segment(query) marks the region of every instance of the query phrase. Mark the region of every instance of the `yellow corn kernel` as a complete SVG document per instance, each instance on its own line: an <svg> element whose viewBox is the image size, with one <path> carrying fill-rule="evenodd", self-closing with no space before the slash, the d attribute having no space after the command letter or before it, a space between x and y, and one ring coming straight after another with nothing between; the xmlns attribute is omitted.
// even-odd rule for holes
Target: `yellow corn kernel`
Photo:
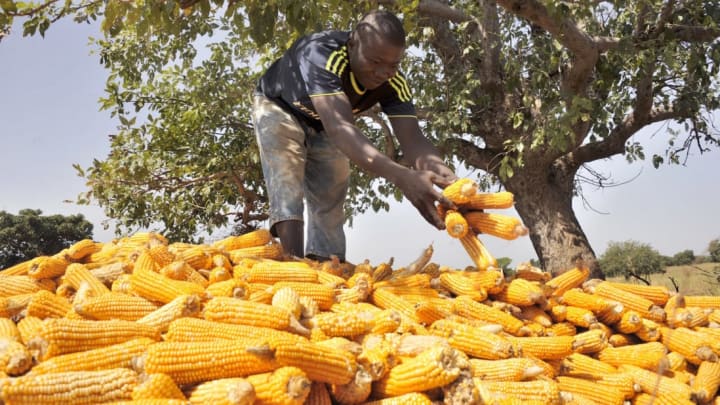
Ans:
<svg viewBox="0 0 720 405"><path fill-rule="evenodd" d="M513 240L521 236L527 235L528 229L522 225L521 221L517 218L501 214L492 213L488 213L480 211L470 211L464 214L470 228L476 233L486 234L498 237L507 240Z"/></svg>
<svg viewBox="0 0 720 405"><path fill-rule="evenodd" d="M478 189L477 183L471 179L467 178L461 178L456 181L445 188L442 192L443 195L455 204L465 204L469 202L471 197L477 193Z"/></svg>
<svg viewBox="0 0 720 405"><path fill-rule="evenodd" d="M234 378L224 378L203 382L192 388L189 397L190 404L195 405L203 405L207 404L222 405L252 405L256 403L255 387L245 378L236 377Z"/></svg>
<svg viewBox="0 0 720 405"><path fill-rule="evenodd" d="M624 364L628 364L650 370L655 370L662 364L667 363L666 354L667 350L663 344L659 342L649 342L630 346L614 347L608 347L599 352L597 356L599 360L614 366L618 367Z"/></svg>

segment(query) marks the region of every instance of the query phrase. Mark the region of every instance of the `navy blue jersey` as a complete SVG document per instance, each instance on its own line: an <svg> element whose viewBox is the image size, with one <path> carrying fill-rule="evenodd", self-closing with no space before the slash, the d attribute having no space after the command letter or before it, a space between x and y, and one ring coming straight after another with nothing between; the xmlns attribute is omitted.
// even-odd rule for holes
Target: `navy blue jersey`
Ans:
<svg viewBox="0 0 720 405"><path fill-rule="evenodd" d="M384 113L391 117L396 116L415 116L415 109L412 102L410 89L403 75L399 73L377 88L372 90L365 89L356 81L349 64L347 45L350 33L346 31L324 31L299 38L283 56L272 64L260 79L258 86L258 91L279 103L312 128L322 130L322 124L311 100L311 96L338 94L344 93L348 97L354 114L364 111L379 103Z"/></svg>

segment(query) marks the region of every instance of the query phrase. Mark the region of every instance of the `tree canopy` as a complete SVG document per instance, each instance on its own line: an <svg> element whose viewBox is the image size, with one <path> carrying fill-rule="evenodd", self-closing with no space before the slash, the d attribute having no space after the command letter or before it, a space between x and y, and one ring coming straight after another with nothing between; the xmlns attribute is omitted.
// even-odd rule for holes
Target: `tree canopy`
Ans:
<svg viewBox="0 0 720 405"><path fill-rule="evenodd" d="M235 221L249 225L265 218L267 202L249 117L250 99L257 75L301 34L323 29L349 29L369 9L382 6L402 15L410 46L404 66L425 132L445 153L449 161L464 163L486 184L498 183L516 195L516 209L530 230L530 237L543 267L556 273L565 270L578 258L586 260L599 276L595 254L573 212L572 202L587 181L598 186L613 181L592 168L592 163L622 153L629 162L646 158L642 145L632 136L655 124L668 142L667 153L650 157L655 165L684 162L691 147L704 152L718 145L718 131L711 121L719 107L720 5L717 1L568 2L508 0L446 3L437 0L346 2L184 0L151 2L50 0L40 5L1 0L0 32L7 32L13 19L24 17L25 34L44 33L53 21L68 15L81 22L101 18L105 37L96 41L102 63L108 68L106 95L101 105L119 118L118 132L110 137L111 153L77 172L88 180L89 188L79 201L96 201L124 227L160 225L169 236L185 240ZM346 216L370 210L388 209L388 198L401 198L396 187L370 174L354 171ZM388 155L402 162L402 153L390 136L386 120L374 110L359 120L373 142Z"/></svg>
<svg viewBox="0 0 720 405"><path fill-rule="evenodd" d="M623 242L611 242L605 252L600 258L600 267L606 276L624 276L626 279L632 277L642 280L647 280L646 276L655 273L664 273L664 263L662 255L649 245L635 241L625 241Z"/></svg>
<svg viewBox="0 0 720 405"><path fill-rule="evenodd" d="M83 215L55 215L43 216L41 210L25 209L19 211L16 216L5 211L0 211L0 270L38 256L55 254L79 240L92 238L93 225L85 219Z"/></svg>

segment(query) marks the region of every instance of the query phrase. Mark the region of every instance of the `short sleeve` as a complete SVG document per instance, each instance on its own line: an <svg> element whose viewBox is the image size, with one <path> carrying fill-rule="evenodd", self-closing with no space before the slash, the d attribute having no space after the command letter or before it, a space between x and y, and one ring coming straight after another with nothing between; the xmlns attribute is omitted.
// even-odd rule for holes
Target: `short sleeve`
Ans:
<svg viewBox="0 0 720 405"><path fill-rule="evenodd" d="M396 117L405 116L416 117L416 111L412 99L411 91L403 75L399 72L388 81L389 86L389 90L385 96L380 101L383 112L390 117Z"/></svg>
<svg viewBox="0 0 720 405"><path fill-rule="evenodd" d="M312 42L300 52L299 59L301 79L305 84L308 96L343 93L342 84L340 75L346 66L342 66L343 64L347 65L347 56L343 52L344 47L331 52L321 45ZM333 72L334 68L338 73Z"/></svg>

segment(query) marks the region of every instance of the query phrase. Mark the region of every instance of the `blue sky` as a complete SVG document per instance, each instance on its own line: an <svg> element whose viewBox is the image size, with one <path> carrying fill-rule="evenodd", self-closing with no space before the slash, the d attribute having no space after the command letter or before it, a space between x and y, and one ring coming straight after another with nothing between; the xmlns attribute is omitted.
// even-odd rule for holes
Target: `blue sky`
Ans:
<svg viewBox="0 0 720 405"><path fill-rule="evenodd" d="M75 162L86 168L94 158L104 159L109 151L108 134L114 132L116 125L107 112L100 112L98 100L103 94L106 72L88 45L88 36L100 36L96 27L62 20L52 26L45 37L22 37L20 26L0 43L0 174L0 209L12 213L24 208L41 209L44 214L82 214L95 225L94 236L97 241L109 241L114 237L113 229L103 230L101 224L106 218L98 206L80 206L62 201L71 200L86 189L82 178L77 177L72 166ZM585 208L580 200L575 201L576 215L597 254L602 254L610 241L634 240L649 244L663 254L672 255L687 248L704 255L709 242L720 236L720 189L718 179L720 171L720 150L700 155L696 151L686 166L664 166L656 170L648 160L629 165L622 156L591 165L594 169L612 177L617 183L633 179L628 185L596 190L585 186L585 197L596 211ZM472 264L458 242L427 224L408 202L392 204L391 212L369 213L356 218L353 228L347 229L349 261L358 262L368 258L375 265L394 256L396 266L408 264L431 242L435 250L433 261L459 268ZM536 256L528 237L507 241L481 235L491 253L498 257L511 257L514 265ZM666 140L662 131L643 131L634 138L646 147L646 156L663 152ZM513 210L504 210L506 214L517 215Z"/></svg>

